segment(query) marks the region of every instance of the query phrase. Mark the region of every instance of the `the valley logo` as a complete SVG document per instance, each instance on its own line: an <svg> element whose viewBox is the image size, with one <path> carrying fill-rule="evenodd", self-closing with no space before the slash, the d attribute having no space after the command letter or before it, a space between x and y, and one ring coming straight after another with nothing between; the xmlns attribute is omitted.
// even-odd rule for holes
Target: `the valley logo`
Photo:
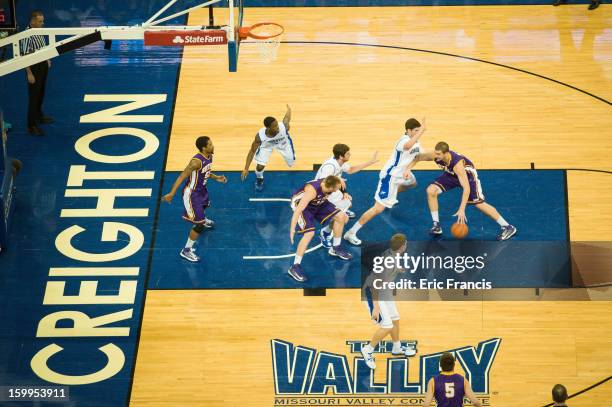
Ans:
<svg viewBox="0 0 612 407"><path fill-rule="evenodd" d="M490 390L489 375L502 338L492 338L476 345L447 350L412 358L391 356L392 342L382 341L374 351L378 356L378 370L385 369L384 381L375 381L374 372L368 368L360 352L362 347L368 341L346 341L350 351L354 355L351 360L345 355L300 346L278 339L271 340L271 346L275 392L276 396L274 405L400 405L421 405L428 380L439 373L439 359L443 352L452 352L471 384L473 390L484 405L489 405L489 394ZM419 368L418 382L409 382L409 368ZM417 341L402 341L403 345L417 348ZM385 353L390 354L384 366L382 357ZM376 378L382 377L378 371Z"/></svg>

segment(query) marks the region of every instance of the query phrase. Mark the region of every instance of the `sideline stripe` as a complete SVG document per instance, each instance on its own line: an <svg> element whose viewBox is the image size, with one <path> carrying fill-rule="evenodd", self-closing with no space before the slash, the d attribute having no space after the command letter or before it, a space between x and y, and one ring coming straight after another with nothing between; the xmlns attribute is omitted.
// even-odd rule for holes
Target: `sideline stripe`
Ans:
<svg viewBox="0 0 612 407"><path fill-rule="evenodd" d="M245 260L251 260L270 259L275 259L290 258L295 256L295 252L291 254L272 256L243 256L244 261ZM305 254L312 252L322 247L321 243L316 246L310 249L306 250Z"/></svg>
<svg viewBox="0 0 612 407"><path fill-rule="evenodd" d="M175 109L178 96L178 89L182 65L184 46L180 51L180 56L174 86L174 99L170 113L165 150L162 165L160 169L160 175L159 186L154 217L152 225L151 238L146 268L146 274L141 288L143 292L140 308L140 320L138 324L134 351L130 375L130 380L125 407L129 407L131 400L137 363L146 303L149 281L150 278L158 226L161 201L166 173L166 168L169 152ZM186 25L188 20L188 14L184 18L183 25ZM133 308L137 308L136 303Z"/></svg>

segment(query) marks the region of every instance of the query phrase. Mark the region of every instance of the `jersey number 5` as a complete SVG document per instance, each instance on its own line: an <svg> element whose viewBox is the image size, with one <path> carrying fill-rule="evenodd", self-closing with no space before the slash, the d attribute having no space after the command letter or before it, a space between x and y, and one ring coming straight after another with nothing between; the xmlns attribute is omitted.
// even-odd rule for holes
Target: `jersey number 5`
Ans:
<svg viewBox="0 0 612 407"><path fill-rule="evenodd" d="M455 394L454 385L454 383L445 383L445 392L446 398L453 398Z"/></svg>

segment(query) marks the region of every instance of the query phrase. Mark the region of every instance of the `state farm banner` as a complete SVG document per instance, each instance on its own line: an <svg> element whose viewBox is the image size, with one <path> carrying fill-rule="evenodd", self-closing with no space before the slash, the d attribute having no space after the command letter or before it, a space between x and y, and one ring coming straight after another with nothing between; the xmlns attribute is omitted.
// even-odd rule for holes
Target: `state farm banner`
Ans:
<svg viewBox="0 0 612 407"><path fill-rule="evenodd" d="M188 31L184 30L168 30L166 31L145 31L144 38L145 45L170 46L206 45L220 45L227 44L227 33L223 30L192 30Z"/></svg>

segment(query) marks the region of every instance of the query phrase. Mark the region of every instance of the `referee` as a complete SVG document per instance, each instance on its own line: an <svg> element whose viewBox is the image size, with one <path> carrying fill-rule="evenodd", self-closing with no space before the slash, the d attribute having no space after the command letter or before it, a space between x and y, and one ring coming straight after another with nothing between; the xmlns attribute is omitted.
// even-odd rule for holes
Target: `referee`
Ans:
<svg viewBox="0 0 612 407"><path fill-rule="evenodd" d="M26 68L29 98L27 123L28 127L28 132L33 135L40 136L45 135L38 125L52 123L53 119L43 114L42 107L45 92L45 88L48 71L52 63L48 60L36 64ZM41 35L35 35L20 41L22 55L30 54L46 46L45 36ZM44 16L42 12L37 10L32 12L30 16L30 22L28 28L42 28L44 25Z"/></svg>

